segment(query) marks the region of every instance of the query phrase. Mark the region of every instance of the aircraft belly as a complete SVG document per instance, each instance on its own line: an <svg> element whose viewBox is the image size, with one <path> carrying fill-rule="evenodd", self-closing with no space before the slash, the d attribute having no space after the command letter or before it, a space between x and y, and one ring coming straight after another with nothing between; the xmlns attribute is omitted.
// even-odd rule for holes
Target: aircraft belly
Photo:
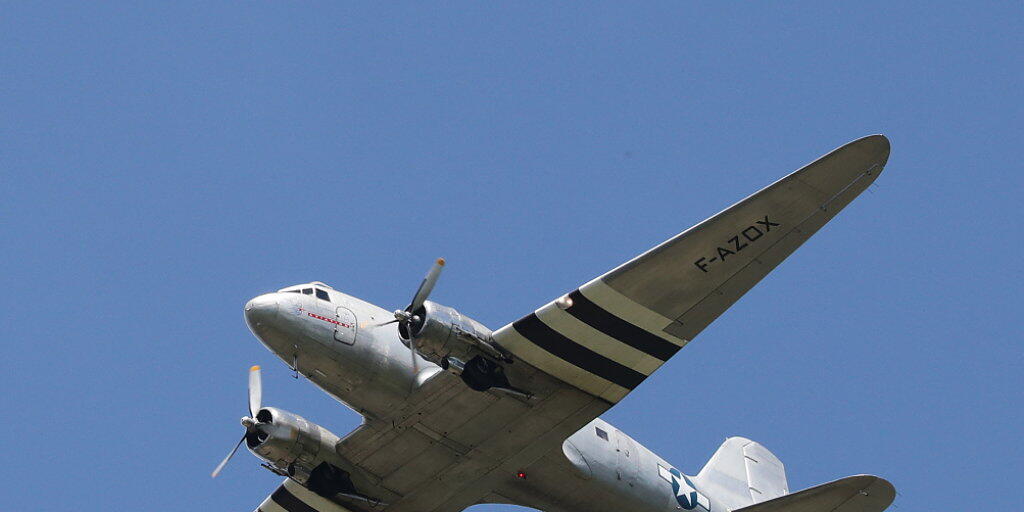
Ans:
<svg viewBox="0 0 1024 512"><path fill-rule="evenodd" d="M541 374L523 377L542 398L526 402L511 396L469 390L456 376L442 372L433 378L388 417L373 419L341 441L336 449L339 455L378 479L379 486L402 497L390 502L389 512L454 512L478 503L493 489L554 450L560 451L561 443L587 421L606 410L610 405ZM529 371L525 366L516 371Z"/></svg>
<svg viewBox="0 0 1024 512"><path fill-rule="evenodd" d="M587 479L569 467L568 461L559 454L553 454L537 463L527 470L528 478L524 481L509 481L497 489L496 494L503 498L502 502L531 507L548 512L577 512L584 510L593 512L650 511L676 511L670 488L654 486L638 481L632 485L618 478L614 467L592 462L593 478Z"/></svg>
<svg viewBox="0 0 1024 512"><path fill-rule="evenodd" d="M672 479L665 477L673 466L598 417L566 440L560 452L550 454L529 469L531 477L525 481L507 482L499 494L505 498L505 502L538 508L550 512L582 510L609 511L627 510L650 511L677 511L684 507L677 497L677 492ZM720 503L703 493L697 493L697 498L692 503L694 512L724 512L728 510ZM623 469L634 472L631 477L624 474ZM624 451L624 447L630 447L629 457Z"/></svg>
<svg viewBox="0 0 1024 512"><path fill-rule="evenodd" d="M643 447L600 419L587 423L611 405L541 375L519 375L545 398L526 402L505 395L468 390L454 375L443 373L436 376L391 416L370 421L360 430L342 440L337 451L354 464L379 479L379 486L403 497L392 502L389 511L454 512L483 501L501 501L539 508L548 512L590 510L674 510L670 484L657 478L656 455L645 459ZM586 471L572 465L562 449L565 439L577 440ZM608 441L597 439L593 425L600 424L610 437ZM525 365L515 371L530 371Z"/></svg>

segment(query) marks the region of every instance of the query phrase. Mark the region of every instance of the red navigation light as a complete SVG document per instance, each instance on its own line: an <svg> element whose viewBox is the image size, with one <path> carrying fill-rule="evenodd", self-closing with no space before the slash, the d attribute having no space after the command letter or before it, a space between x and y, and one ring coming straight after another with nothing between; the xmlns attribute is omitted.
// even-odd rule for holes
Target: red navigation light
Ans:
<svg viewBox="0 0 1024 512"><path fill-rule="evenodd" d="M516 473L517 478L521 479L525 479L527 475L526 474L525 472L521 471L520 471Z"/></svg>

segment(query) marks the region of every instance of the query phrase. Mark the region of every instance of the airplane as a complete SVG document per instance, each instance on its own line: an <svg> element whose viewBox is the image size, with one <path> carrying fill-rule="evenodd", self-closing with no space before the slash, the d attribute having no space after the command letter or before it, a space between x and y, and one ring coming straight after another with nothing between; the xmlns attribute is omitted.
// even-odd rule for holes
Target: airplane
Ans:
<svg viewBox="0 0 1024 512"><path fill-rule="evenodd" d="M450 307L427 300L446 262L438 258L406 307L392 312L317 282L291 286L252 298L244 307L245 322L257 339L294 371L363 417L362 425L343 437L284 409L262 406L261 370L255 365L249 372L249 412L241 421L245 435L211 475L216 477L242 444L285 481L256 508L262 512L457 512L476 504L511 504L549 512L611 511L782 512L882 512L894 501L895 489L886 479L870 475L852 476L790 493L783 463L763 445L742 437L729 437L696 475L688 475L599 417L625 397L877 179L888 159L891 144L883 135L870 135L842 146L650 250L494 331Z"/></svg>

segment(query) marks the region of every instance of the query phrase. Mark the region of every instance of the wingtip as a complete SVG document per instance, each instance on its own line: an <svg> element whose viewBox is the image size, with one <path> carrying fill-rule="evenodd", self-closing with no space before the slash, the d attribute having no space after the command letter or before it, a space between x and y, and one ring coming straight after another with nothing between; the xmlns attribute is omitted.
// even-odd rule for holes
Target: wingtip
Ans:
<svg viewBox="0 0 1024 512"><path fill-rule="evenodd" d="M254 365L250 368L250 372L258 371L262 368L258 365Z"/></svg>
<svg viewBox="0 0 1024 512"><path fill-rule="evenodd" d="M879 171L887 164L890 154L891 148L890 140L883 134L872 134L855 140L837 149L835 153L841 150L851 150L855 153L860 154L865 160L871 164L875 164L880 168Z"/></svg>
<svg viewBox="0 0 1024 512"><path fill-rule="evenodd" d="M871 152L882 155L886 160L891 150L891 143L888 137L883 134L873 134L857 140L856 142L866 146L870 146Z"/></svg>
<svg viewBox="0 0 1024 512"><path fill-rule="evenodd" d="M884 134L878 133L879 134L874 134L870 136L878 139L880 143L884 144L884 146L888 149L891 145L890 139Z"/></svg>
<svg viewBox="0 0 1024 512"><path fill-rule="evenodd" d="M842 479L859 488L858 493L865 497L871 496L879 505L878 510L884 510L895 500L897 493L894 485L883 477L871 474L859 474Z"/></svg>

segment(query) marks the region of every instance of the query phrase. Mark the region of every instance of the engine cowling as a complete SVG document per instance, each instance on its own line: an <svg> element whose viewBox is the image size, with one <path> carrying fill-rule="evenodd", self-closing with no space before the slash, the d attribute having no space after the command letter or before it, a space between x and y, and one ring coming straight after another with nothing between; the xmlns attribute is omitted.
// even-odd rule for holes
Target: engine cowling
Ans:
<svg viewBox="0 0 1024 512"><path fill-rule="evenodd" d="M477 321L463 315L453 308L425 300L423 307L413 312L415 319L406 330L400 327L401 336L407 340L412 336L415 340L415 346L420 355L461 378L471 388L478 391L496 388L526 396L527 394L513 388L505 374L504 363L512 363L511 355L493 340L492 331Z"/></svg>
<svg viewBox="0 0 1024 512"><path fill-rule="evenodd" d="M275 468L292 476L307 474L321 462L328 460L333 463L337 457L334 448L339 439L335 434L293 413L272 407L259 409L255 419L260 427L246 436L246 444L249 450Z"/></svg>
<svg viewBox="0 0 1024 512"><path fill-rule="evenodd" d="M492 331L479 322L460 313L453 308L430 301L425 301L423 307L413 313L420 319L410 327L416 342L416 348L423 357L442 366L446 366L445 358L453 358L460 361L468 361L481 354L498 360L507 360L509 356L493 343ZM408 333L403 333L404 337L408 339Z"/></svg>
<svg viewBox="0 0 1024 512"><path fill-rule="evenodd" d="M267 407L259 410L256 416L257 427L246 436L246 444L249 450L265 461L272 471L290 477L319 495L330 498L338 495L370 502L375 500L358 493L349 473L342 468L348 466L334 450L340 438L328 430L297 415L279 408Z"/></svg>

